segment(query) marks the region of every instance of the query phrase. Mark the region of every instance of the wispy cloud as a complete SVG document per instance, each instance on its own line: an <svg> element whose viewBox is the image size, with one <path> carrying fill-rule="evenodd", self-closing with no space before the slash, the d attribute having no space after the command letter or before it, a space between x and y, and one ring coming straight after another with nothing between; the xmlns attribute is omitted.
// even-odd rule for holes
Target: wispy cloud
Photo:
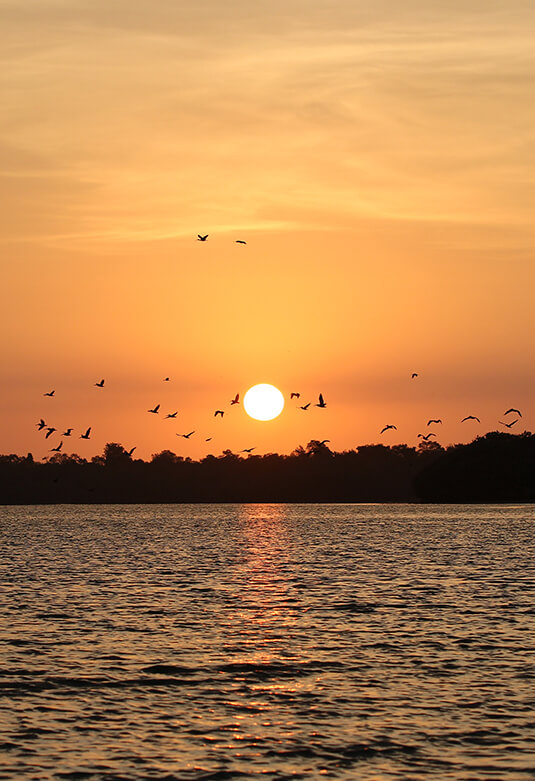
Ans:
<svg viewBox="0 0 535 781"><path fill-rule="evenodd" d="M419 2L375 4L373 10L363 3L282 2L251 8L251 3L183 2L44 2L1 3L7 27L7 44L2 54L4 120L0 128L0 139L12 150L4 160L2 188L11 205L7 232L13 237L68 241L81 239L108 242L154 239L191 232L193 225L279 229L285 226L329 227L338 213L354 219L425 220L481 224L528 225L534 206L533 94L535 66L529 30L535 20L534 10L519 1L504 10L500 3L450 3L445 10Z"/></svg>

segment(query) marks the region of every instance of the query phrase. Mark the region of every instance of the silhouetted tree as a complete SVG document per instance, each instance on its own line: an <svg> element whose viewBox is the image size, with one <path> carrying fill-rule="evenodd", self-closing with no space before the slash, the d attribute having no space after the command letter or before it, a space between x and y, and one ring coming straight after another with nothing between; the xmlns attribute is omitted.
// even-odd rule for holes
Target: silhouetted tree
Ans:
<svg viewBox="0 0 535 781"><path fill-rule="evenodd" d="M149 462L131 458L121 444L108 442L102 454L88 461L75 454L58 453L42 462L35 462L32 456L0 455L0 503L91 502L123 502L326 501L535 501L535 436L528 432L518 435L494 431L467 445L455 445L445 449L435 442L421 442L416 449L403 444L390 447L383 444L365 445L341 453L335 452L318 440L311 440L306 447L298 446L289 456L274 454L241 456L228 449L218 456L210 455L197 462L166 449L153 455Z"/></svg>

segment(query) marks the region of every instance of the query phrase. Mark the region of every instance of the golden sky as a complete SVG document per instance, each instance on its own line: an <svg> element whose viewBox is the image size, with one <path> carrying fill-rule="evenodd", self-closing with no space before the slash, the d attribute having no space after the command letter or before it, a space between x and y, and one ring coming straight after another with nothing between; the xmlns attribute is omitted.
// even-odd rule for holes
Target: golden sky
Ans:
<svg viewBox="0 0 535 781"><path fill-rule="evenodd" d="M43 440L34 425L40 417L56 427L77 429L63 449L90 456L116 440L145 458L165 447L193 457L256 445L259 452L287 452L313 438L329 438L337 451L375 441L415 443L430 416L444 419L440 442L466 441L495 427L507 407L519 407L525 414L515 429L533 428L535 243L535 6L530 2L449 2L334 0L217 1L143 0L0 0L3 40L0 56L0 166L3 356L0 368L0 451L46 455L58 439ZM269 382L314 402L322 390L329 408L302 413L291 404L275 423L254 422L235 406L216 427L212 412L257 382ZM145 412L159 402L163 412L179 410L176 424ZM479 415L482 426L458 423L467 414ZM188 443L174 434L194 429L198 432ZM89 443L77 438L88 425L94 429ZM385 423L397 424L398 431L378 436ZM210 234L207 243L196 242L198 232ZM92 384L105 377L102 391ZM54 387L54 400L42 395Z"/></svg>

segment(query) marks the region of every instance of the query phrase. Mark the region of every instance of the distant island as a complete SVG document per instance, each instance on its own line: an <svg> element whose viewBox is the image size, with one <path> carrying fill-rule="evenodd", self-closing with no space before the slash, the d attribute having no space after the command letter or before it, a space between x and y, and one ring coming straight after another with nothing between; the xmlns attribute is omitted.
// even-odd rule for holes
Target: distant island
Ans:
<svg viewBox="0 0 535 781"><path fill-rule="evenodd" d="M493 431L468 443L443 447L435 442L423 442L416 448L405 445L364 445L349 451L333 452L323 443L313 440L289 454L241 455L226 449L220 456L209 455L199 461L181 457L168 450L153 455L149 462L134 458L118 443L107 444L102 455L87 460L77 455L57 454L43 462L35 461L32 456L0 455L0 504L93 503L285 502L535 502L535 435L528 431L517 435Z"/></svg>

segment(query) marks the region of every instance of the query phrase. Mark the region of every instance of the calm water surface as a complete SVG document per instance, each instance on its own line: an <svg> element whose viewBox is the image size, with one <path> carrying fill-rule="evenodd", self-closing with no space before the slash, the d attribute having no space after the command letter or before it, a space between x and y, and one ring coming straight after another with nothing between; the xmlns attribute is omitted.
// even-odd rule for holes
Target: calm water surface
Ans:
<svg viewBox="0 0 535 781"><path fill-rule="evenodd" d="M387 779L525 779L535 777L535 583L534 506L244 505L152 506L0 507L1 600L0 605L0 779L136 779L325 778L376 781Z"/></svg>

